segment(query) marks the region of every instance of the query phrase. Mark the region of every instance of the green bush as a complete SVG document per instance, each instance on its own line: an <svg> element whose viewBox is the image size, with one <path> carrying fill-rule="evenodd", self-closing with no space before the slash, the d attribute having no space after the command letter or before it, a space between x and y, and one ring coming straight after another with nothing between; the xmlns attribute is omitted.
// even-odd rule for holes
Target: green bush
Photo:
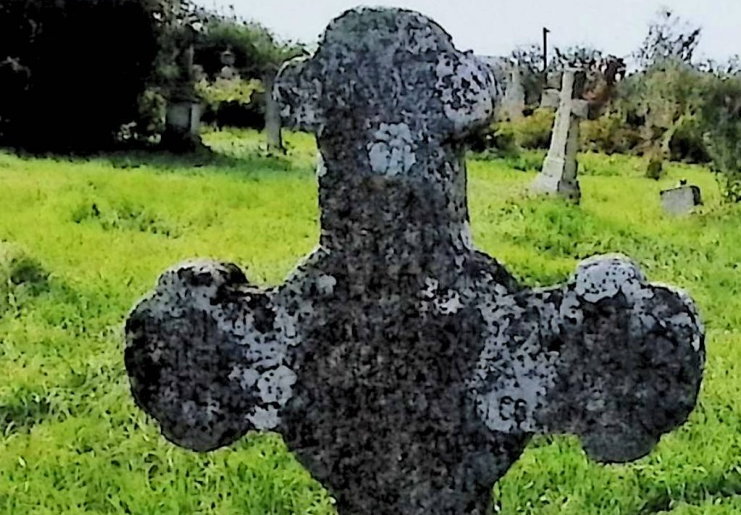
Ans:
<svg viewBox="0 0 741 515"><path fill-rule="evenodd" d="M139 99L139 107L138 118L136 124L136 132L139 137L144 138L154 138L163 133L165 126L165 121L167 101L160 91L154 88L148 88L142 94Z"/></svg>
<svg viewBox="0 0 741 515"><path fill-rule="evenodd" d="M202 119L203 123L224 127L250 128L261 130L265 127L264 108L264 96L265 92L261 82L257 80L229 79L218 78L213 83L203 79L196 85L196 90L203 102L205 107Z"/></svg>
<svg viewBox="0 0 741 515"><path fill-rule="evenodd" d="M706 143L709 154L712 159L711 168L716 173L722 187L725 198L730 202L741 202L741 75L734 76L717 78L707 92L701 114L701 122L706 132Z"/></svg>
<svg viewBox="0 0 741 515"><path fill-rule="evenodd" d="M471 149L476 152L488 152L494 157L518 158L520 150L543 150L549 148L555 114L552 110L544 109L536 109L531 115L515 120L502 120L493 124L486 130L473 137L469 142Z"/></svg>
<svg viewBox="0 0 741 515"><path fill-rule="evenodd" d="M542 149L548 149L550 143L553 126L555 119L555 112L549 109L540 108L533 111L532 115L510 122L503 122L503 124L510 124L515 142L520 148L531 150Z"/></svg>
<svg viewBox="0 0 741 515"><path fill-rule="evenodd" d="M697 114L693 113L680 121L675 129L669 144L669 151L670 159L674 161L683 161L698 164L703 163L708 163L711 159L706 145L702 123Z"/></svg>
<svg viewBox="0 0 741 515"><path fill-rule="evenodd" d="M519 153L519 149L516 144L514 134L510 125L503 122L501 123L494 123L485 129L476 133L469 137L467 142L470 149L475 153L480 154L478 158L497 158L511 156L517 156Z"/></svg>
<svg viewBox="0 0 741 515"><path fill-rule="evenodd" d="M595 120L586 120L582 122L580 134L582 149L587 151L600 152L610 155L615 153L630 154L636 149L641 139L639 130L629 125L619 113L608 113Z"/></svg>

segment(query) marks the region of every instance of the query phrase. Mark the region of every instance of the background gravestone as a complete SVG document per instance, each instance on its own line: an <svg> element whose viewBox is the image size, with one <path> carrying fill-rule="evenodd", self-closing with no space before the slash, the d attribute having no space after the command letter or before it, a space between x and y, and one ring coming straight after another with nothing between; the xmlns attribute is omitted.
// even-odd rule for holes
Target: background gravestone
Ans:
<svg viewBox="0 0 741 515"><path fill-rule="evenodd" d="M561 91L548 154L544 161L541 172L536 178L532 186L533 191L540 193L554 194L579 203L581 194L577 176L578 163L577 158L579 147L579 128L581 120L588 116L588 104L586 100L581 99L586 79L586 73L580 70L569 69L564 71Z"/></svg>
<svg viewBox="0 0 741 515"><path fill-rule="evenodd" d="M184 32L184 40L179 52L179 70L180 74L169 92L165 118L165 130L162 136L163 147L175 152L188 152L197 148L201 143L200 124L203 108L201 101L194 94L196 80L194 66L194 49L195 31L187 25Z"/></svg>
<svg viewBox="0 0 741 515"><path fill-rule="evenodd" d="M666 190L660 192L663 207L666 212L673 215L682 215L691 213L693 209L702 204L701 191L699 187L695 185L688 185L684 181L676 187Z"/></svg>
<svg viewBox="0 0 741 515"><path fill-rule="evenodd" d="M512 64L509 70L509 78L508 83L502 103L501 111L504 117L511 120L517 120L523 118L526 105L526 95L523 83L523 74L521 69L517 64Z"/></svg>
<svg viewBox="0 0 741 515"><path fill-rule="evenodd" d="M154 291L137 305L127 320L125 361L135 401L157 420L169 441L200 452L227 446L252 430L280 431L292 452L335 497L339 514L482 515L490 510L492 486L517 459L532 434L577 434L589 456L604 462L620 462L646 456L662 435L684 422L695 404L704 365L704 332L691 299L678 290L650 284L627 257L609 256L584 261L566 284L535 290L522 288L502 266L473 246L469 226L463 141L472 130L488 125L494 110L490 72L474 56L457 51L443 29L424 16L407 10L363 8L346 12L330 24L314 57L289 63L278 74L274 95L290 125L315 132L321 157L318 173L321 226L320 244L281 285L266 290L252 285L236 265L210 261L183 262L162 274Z"/></svg>
<svg viewBox="0 0 741 515"><path fill-rule="evenodd" d="M548 109L557 110L560 102L560 94L562 86L562 82L563 72L553 73L555 72L548 72L545 78L545 82L541 96L540 107Z"/></svg>

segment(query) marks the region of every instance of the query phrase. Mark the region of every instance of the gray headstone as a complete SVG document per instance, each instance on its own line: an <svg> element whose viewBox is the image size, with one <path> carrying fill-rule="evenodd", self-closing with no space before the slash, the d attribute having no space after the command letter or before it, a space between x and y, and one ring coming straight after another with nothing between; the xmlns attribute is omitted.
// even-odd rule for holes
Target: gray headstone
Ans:
<svg viewBox="0 0 741 515"><path fill-rule="evenodd" d="M504 117L512 120L516 120L522 118L526 105L526 94L523 83L523 76L521 68L516 65L512 65L509 71L509 79L507 83L507 87L502 102L501 112Z"/></svg>
<svg viewBox="0 0 741 515"><path fill-rule="evenodd" d="M167 440L200 452L231 444L251 430L276 430L307 469L334 495L339 515L488 513L493 487L517 459L533 434L578 434L588 455L603 462L621 462L645 456L665 433L683 423L695 406L705 360L704 331L692 300L679 290L649 283L632 261L616 255L584 261L566 284L540 289L522 288L500 264L473 246L469 228L463 139L471 130L489 123L493 112L491 75L478 60L455 49L447 32L425 16L407 10L364 8L348 11L329 25L314 57L285 64L273 89L286 123L315 132L322 159L318 171L321 229L319 245L281 285L267 289L252 285L237 265L203 260L179 264L161 275L155 290L139 303L127 319L125 361L135 402L158 421Z"/></svg>
<svg viewBox="0 0 741 515"><path fill-rule="evenodd" d="M701 191L699 187L694 185L688 185L684 184L673 189L665 190L660 193L664 210L668 213L674 215L681 215L691 213L693 209L702 204Z"/></svg>
<svg viewBox="0 0 741 515"><path fill-rule="evenodd" d="M552 134L550 147L541 172L536 178L532 186L533 190L538 193L555 194L573 201L579 202L581 194L577 176L578 163L577 158L579 147L579 127L581 120L588 116L588 102L581 99L585 80L585 73L580 70L564 70L562 88Z"/></svg>
<svg viewBox="0 0 741 515"><path fill-rule="evenodd" d="M545 89L542 94L541 102L540 106L543 108L557 110L559 106L560 102L560 90L556 89Z"/></svg>
<svg viewBox="0 0 741 515"><path fill-rule="evenodd" d="M166 122L170 131L177 132L182 138L195 140L199 138L200 130L200 121L202 113L202 106L199 101L186 99L172 101L168 104L166 112Z"/></svg>

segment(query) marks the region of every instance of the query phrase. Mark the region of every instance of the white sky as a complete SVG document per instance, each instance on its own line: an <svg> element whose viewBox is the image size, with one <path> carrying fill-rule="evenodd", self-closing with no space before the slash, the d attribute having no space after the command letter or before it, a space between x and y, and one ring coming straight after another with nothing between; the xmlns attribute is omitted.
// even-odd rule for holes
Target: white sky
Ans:
<svg viewBox="0 0 741 515"><path fill-rule="evenodd" d="M619 56L625 56L638 48L647 32L648 23L660 7L666 6L684 19L702 27L704 32L697 56L724 59L741 53L741 0L394 0L356 1L344 0L195 0L204 6L221 8L232 5L240 16L260 22L282 39L298 40L307 43L315 42L330 20L350 8L360 5L388 5L416 10L433 18L453 36L456 46L462 50L472 49L480 55L505 55L518 45L541 43L543 26L550 28L549 45L562 46L585 44Z"/></svg>

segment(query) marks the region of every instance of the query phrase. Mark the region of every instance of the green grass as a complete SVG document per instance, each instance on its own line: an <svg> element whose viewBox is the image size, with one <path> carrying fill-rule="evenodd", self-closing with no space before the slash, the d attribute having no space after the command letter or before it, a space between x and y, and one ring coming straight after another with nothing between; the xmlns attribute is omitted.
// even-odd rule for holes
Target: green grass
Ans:
<svg viewBox="0 0 741 515"><path fill-rule="evenodd" d="M263 155L255 133L211 133L206 139L218 153L185 160L170 156L123 154L82 161L20 158L0 153L0 240L12 242L12 252L0 253L0 500L0 514L120 513L145 514L333 514L330 496L299 466L276 435L250 435L231 447L204 456L176 448L159 436L156 426L133 405L123 365L121 327L127 313L167 266L194 256L232 260L246 268L251 281L270 285L281 281L301 257L315 246L318 236L317 192L313 169L315 148L306 135L288 134L291 150L287 159ZM686 426L664 438L652 455L631 465L603 467L589 462L571 438L538 438L495 489L506 513L563 514L716 514L741 512L741 271L741 208L721 204L714 178L703 168L674 165L660 183L643 178L639 160L586 154L582 160L583 205L575 208L556 200L527 199L524 191L536 172L514 170L506 160L469 162L470 207L475 241L527 284L549 284L567 277L579 259L598 253L620 251L636 258L652 280L672 283L691 291L707 323L709 361L699 406ZM658 193L684 177L702 187L706 204L697 216L676 219L662 215Z"/></svg>

